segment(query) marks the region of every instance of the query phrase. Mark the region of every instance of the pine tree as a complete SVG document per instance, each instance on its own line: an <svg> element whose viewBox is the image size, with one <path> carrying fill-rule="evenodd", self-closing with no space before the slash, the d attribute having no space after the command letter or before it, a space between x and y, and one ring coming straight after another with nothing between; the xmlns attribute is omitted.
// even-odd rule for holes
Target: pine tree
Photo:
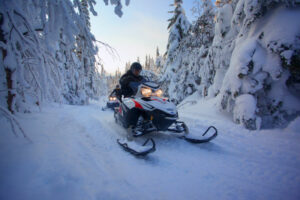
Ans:
<svg viewBox="0 0 300 200"><path fill-rule="evenodd" d="M179 76L180 76L179 71L184 67L181 60L181 57L176 57L179 51L178 50L182 41L189 33L190 28L190 24L185 15L184 9L182 7L182 0L175 0L173 5L175 9L169 13L173 13L173 17L167 21L171 22L168 24L169 33L169 37L167 47L166 57L166 61L164 66L163 73L162 77L160 81L164 83L164 89L170 97L174 97L175 93L176 87L175 83L178 82Z"/></svg>
<svg viewBox="0 0 300 200"><path fill-rule="evenodd" d="M144 70L149 70L149 66L148 55L146 55L145 58Z"/></svg>
<svg viewBox="0 0 300 200"><path fill-rule="evenodd" d="M159 47L157 47L156 50L156 58L160 56Z"/></svg>
<svg viewBox="0 0 300 200"><path fill-rule="evenodd" d="M200 9L201 7L200 15L197 19L194 25L193 24L192 32L194 35L199 41L200 45L204 45L206 48L210 46L212 42L214 35L214 23L215 11L212 3L211 0L201 0L201 4Z"/></svg>
<svg viewBox="0 0 300 200"><path fill-rule="evenodd" d="M88 8L88 4L87 0L81 0L81 5L79 11L80 9L80 15L81 15L84 20L85 18L85 23L88 29L90 29L91 25L90 22L90 18Z"/></svg>
<svg viewBox="0 0 300 200"><path fill-rule="evenodd" d="M157 46L156 53L156 57L154 63L156 68L156 72L159 74L161 74L165 61L165 58L161 55L160 54L159 49Z"/></svg>
<svg viewBox="0 0 300 200"><path fill-rule="evenodd" d="M175 7L174 11L170 11L169 13L173 13L174 14L172 18L168 20L169 22L168 28L169 30L169 37L167 47L167 55L170 60L174 59L173 58L173 53L179 45L180 41L187 35L190 27L190 24L187 19L185 15L185 13L182 7L182 0L174 0L174 4L170 5Z"/></svg>
<svg viewBox="0 0 300 200"><path fill-rule="evenodd" d="M201 4L200 9L201 9L201 13L199 17L193 26L192 31L194 38L192 46L197 46L201 47L201 52L200 50L199 55L201 55L201 59L198 60L198 66L195 73L197 73L198 78L197 79L199 93L204 96L208 96L208 87L212 84L215 73L215 68L213 60L216 58L212 57L213 52L211 49L213 45L213 41L215 34L215 24L214 20L215 16L215 10L213 5L211 1L207 0L201 0Z"/></svg>
<svg viewBox="0 0 300 200"><path fill-rule="evenodd" d="M199 72L202 67L204 63L204 59L208 53L208 49L211 45L213 39L214 33L214 8L211 2L207 0L201 0L201 13L199 17L195 23L190 28L188 33L185 37L181 39L178 46L174 52L173 51L173 56L168 53L166 62L165 66L169 66L169 71L166 67L163 77L166 82L169 95L176 99L178 102L182 101L185 97L190 95L195 92L201 83L201 75Z"/></svg>

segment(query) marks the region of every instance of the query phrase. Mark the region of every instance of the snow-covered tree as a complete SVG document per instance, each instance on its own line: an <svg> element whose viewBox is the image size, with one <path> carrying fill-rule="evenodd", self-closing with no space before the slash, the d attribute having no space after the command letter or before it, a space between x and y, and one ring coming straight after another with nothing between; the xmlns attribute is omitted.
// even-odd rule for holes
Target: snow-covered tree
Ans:
<svg viewBox="0 0 300 200"><path fill-rule="evenodd" d="M167 47L167 51L168 61L169 59L171 63L172 62L174 58L174 52L179 45L181 40L187 35L190 28L190 24L185 15L185 12L182 6L182 0L174 0L174 4L171 5L175 7L174 11L170 11L170 13L173 13L173 17L168 20L169 22L168 28L169 30L169 37Z"/></svg>
<svg viewBox="0 0 300 200"><path fill-rule="evenodd" d="M300 89L297 85L299 80L299 73L295 73L299 67L300 35L300 24L291 24L289 22L300 17L299 7L292 1L265 1L257 2L244 0L238 2L235 9L231 20L232 24L231 30L238 32L237 37L234 43L234 47L230 61L229 67L225 75L219 96L221 108L233 113L234 120L238 123L243 123L248 129L256 129L262 127L280 126L285 125L288 119L298 114L300 110L299 93Z"/></svg>
<svg viewBox="0 0 300 200"><path fill-rule="evenodd" d="M285 125L288 119L297 115L299 104L299 97L295 91L299 91L295 80L299 80L294 70L296 64L299 59L299 37L300 31L294 28L299 25L287 23L297 18L296 14L300 7L292 1L261 1L237 0L235 1L218 1L218 11L216 15L215 35L212 46L210 48L204 64L200 69L201 83L199 92L204 96L212 97L217 96L220 109L233 114L233 118L235 122L243 124L246 128L255 129L262 127L272 127ZM285 33L278 30L279 26Z"/></svg>
<svg viewBox="0 0 300 200"><path fill-rule="evenodd" d="M195 18L199 18L201 15L201 9L202 11L201 6L201 1L199 0L194 0L193 3L193 8L192 6L191 11L193 15Z"/></svg>
<svg viewBox="0 0 300 200"><path fill-rule="evenodd" d="M160 68L156 66L156 64L154 58L149 55L146 55L145 60L145 62L143 66L143 70L146 70L151 71L157 74L160 73Z"/></svg>
<svg viewBox="0 0 300 200"><path fill-rule="evenodd" d="M106 77L107 79L108 86L108 90L111 91L117 86L115 85L119 85L119 81L122 75L122 74L119 68L115 71L114 75L110 75Z"/></svg>
<svg viewBox="0 0 300 200"><path fill-rule="evenodd" d="M192 32L195 39L199 43L195 45L200 45L200 46L204 45L205 47L206 48L210 46L212 42L214 35L214 24L215 10L211 0L201 0L200 10L200 14L196 21L195 22L192 27Z"/></svg>
<svg viewBox="0 0 300 200"><path fill-rule="evenodd" d="M150 55L146 55L145 62L144 66L143 64L143 69L141 75L147 77L148 79L157 82L160 77L160 70L156 65L155 61L154 60Z"/></svg>
<svg viewBox="0 0 300 200"><path fill-rule="evenodd" d="M179 46L175 50L173 54L174 56L167 54L167 58L165 66L166 68L165 72L163 76L167 85L168 93L171 98L175 98L179 102L196 91L199 86L201 79L199 73L200 68L203 66L204 60L207 54L208 49L211 45L214 34L214 8L211 2L207 0L203 0L201 3L201 14L194 24L189 28L188 34L180 41Z"/></svg>
<svg viewBox="0 0 300 200"><path fill-rule="evenodd" d="M169 12L173 13L173 17L168 20L170 22L168 26L169 32L169 37L167 46L166 59L162 77L160 81L163 82L165 92L171 97L175 97L173 95L177 85L180 74L179 70L184 68L184 65L182 63L181 57L177 56L179 46L182 41L189 33L190 28L190 24L185 15L184 9L182 7L182 0L175 0L173 6L175 7L174 11Z"/></svg>
<svg viewBox="0 0 300 200"><path fill-rule="evenodd" d="M90 32L89 14L88 10L95 14L93 7L96 1L92 0L60 0L54 1L50 0L40 1L30 0L26 1L16 0L1 0L0 5L0 78L1 82L0 97L0 105L12 112L17 111L24 112L28 112L38 107L44 102L48 101L53 102L83 104L87 103L89 98L96 98L100 95L101 84L99 84L101 77L96 65L95 58L97 50L94 44L95 38ZM121 10L122 5L120 0L109 1L112 5L116 5L115 12L121 16ZM130 2L127 0L126 5Z"/></svg>
<svg viewBox="0 0 300 200"><path fill-rule="evenodd" d="M157 73L161 74L163 67L165 63L165 56L161 55L159 51L159 49L157 46L156 53L155 64L157 72Z"/></svg>
<svg viewBox="0 0 300 200"><path fill-rule="evenodd" d="M209 27L214 30L214 34L213 41L208 43L209 47L203 57L202 62L200 66L199 72L200 82L199 92L203 97L207 96L212 97L216 96L219 92L220 88L222 84L222 77L224 77L225 73L229 66L230 59L233 48L233 42L236 37L237 33L230 29L231 25L231 20L235 3L235 0L231 3L224 4L224 6L219 8L216 14L212 15L210 11L206 12L210 18L210 24L214 15L215 23L214 27ZM204 34L204 38L210 37L210 31L208 31L208 34ZM202 19L199 23L201 24ZM204 10L209 10L208 8Z"/></svg>
<svg viewBox="0 0 300 200"><path fill-rule="evenodd" d="M217 12L211 9L211 1L201 1L204 6L203 13L192 26L189 33L178 43L172 52L168 51L163 79L170 97L180 101L190 94L197 90L201 97L211 98L217 96L220 109L231 113L235 122L243 124L247 129L256 129L262 127L270 127L286 125L288 121L298 115L300 111L299 82L299 61L300 37L299 22L295 23L299 17L299 2L290 0L269 0L263 1L241 0L216 0Z"/></svg>

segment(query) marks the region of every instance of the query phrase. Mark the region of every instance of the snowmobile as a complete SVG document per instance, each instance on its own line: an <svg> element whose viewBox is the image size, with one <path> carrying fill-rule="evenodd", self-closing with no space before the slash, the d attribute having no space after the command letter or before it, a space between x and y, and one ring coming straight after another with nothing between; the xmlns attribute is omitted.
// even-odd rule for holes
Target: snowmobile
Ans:
<svg viewBox="0 0 300 200"><path fill-rule="evenodd" d="M189 129L184 122L178 120L178 113L175 104L167 98L162 97L163 92L155 82L144 81L137 84L135 91L137 93L132 97L124 98L120 104L120 106L115 108L114 115L115 121L129 131L129 139L118 139L117 142L126 151L136 156L144 156L156 150L156 145L153 138L148 138L143 143L139 144L134 141L144 135L153 135L152 133L156 134L161 132L173 134L180 138L192 143L202 143L209 142L217 136L217 129L213 126L208 127L206 131L200 136L193 136L189 133Z"/></svg>
<svg viewBox="0 0 300 200"><path fill-rule="evenodd" d="M107 103L105 107L102 107L103 112L104 111L109 108L110 109L114 110L115 107L119 107L119 101L116 96L109 96Z"/></svg>

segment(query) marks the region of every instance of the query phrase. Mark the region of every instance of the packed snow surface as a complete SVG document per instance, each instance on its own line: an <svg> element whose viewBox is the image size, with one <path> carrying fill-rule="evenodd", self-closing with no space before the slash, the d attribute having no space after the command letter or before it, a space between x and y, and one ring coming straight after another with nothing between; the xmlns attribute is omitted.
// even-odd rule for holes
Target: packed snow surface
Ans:
<svg viewBox="0 0 300 200"><path fill-rule="evenodd" d="M216 109L215 100L205 101L196 101L196 97L190 96L179 107L179 115L187 124L193 134L200 134L210 125L216 126L219 131L218 137L210 143L204 144L192 144L169 135L162 134L154 136L158 150L144 158L137 158L122 150L116 142L116 138L124 138L126 131L115 123L112 111L102 111L101 107L104 103L94 102L87 106L52 105L44 108L41 112L28 114L17 114L17 118L32 142L32 144L19 135L17 138L11 131L5 118L0 118L1 127L0 142L0 199L28 200L43 199L78 199L121 200L148 199L231 199L300 199L300 132L300 118L296 119L285 129L254 131L249 131L233 123L230 116L219 113Z"/></svg>

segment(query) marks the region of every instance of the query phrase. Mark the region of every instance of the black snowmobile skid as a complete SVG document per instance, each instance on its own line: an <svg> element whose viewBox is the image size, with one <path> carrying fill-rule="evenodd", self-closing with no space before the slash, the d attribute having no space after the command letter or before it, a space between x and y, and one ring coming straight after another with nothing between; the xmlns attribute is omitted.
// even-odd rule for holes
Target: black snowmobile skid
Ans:
<svg viewBox="0 0 300 200"><path fill-rule="evenodd" d="M197 138L189 137L189 135L182 136L182 138L191 143L205 143L210 141L214 139L218 135L217 130L214 126L209 126L211 127L208 127L206 131L202 134L202 138L203 137L209 132L209 130L213 129L214 130L214 134L209 137L201 139Z"/></svg>
<svg viewBox="0 0 300 200"><path fill-rule="evenodd" d="M180 136L179 137L179 138L184 139L189 142L192 143L204 143L208 142L212 140L216 137L217 137L218 133L217 129L213 126L209 126L206 130L202 135L203 138L196 138L189 135L189 130L185 123L180 121L177 121L173 124L175 124L175 128L168 128L168 131L178 133L184 133L184 135ZM212 129L214 132L211 136L207 137L203 137Z"/></svg>
<svg viewBox="0 0 300 200"><path fill-rule="evenodd" d="M150 141L152 143L151 147L148 148L144 150L136 150L130 147L126 142L121 142L118 138L117 140L118 144L126 151L134 155L135 156L145 156L150 153L154 152L156 149L156 145L153 139L151 138L149 139L147 139L142 146L145 147L146 144Z"/></svg>

